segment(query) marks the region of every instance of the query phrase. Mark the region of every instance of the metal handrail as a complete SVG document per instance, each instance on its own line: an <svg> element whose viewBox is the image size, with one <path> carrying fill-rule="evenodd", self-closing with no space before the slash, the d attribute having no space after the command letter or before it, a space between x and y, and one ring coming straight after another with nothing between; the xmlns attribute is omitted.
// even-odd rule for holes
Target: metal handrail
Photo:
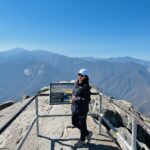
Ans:
<svg viewBox="0 0 150 150"><path fill-rule="evenodd" d="M135 112L129 111L120 105L118 104L114 101L111 102L118 107L123 110L127 113L131 115L138 123L142 128L143 126L143 128L150 136L150 127L144 122L142 122L144 121L135 114L133 113Z"/></svg>
<svg viewBox="0 0 150 150"><path fill-rule="evenodd" d="M38 104L38 96L48 96L51 94L47 94L39 93L37 94L30 100L15 114L14 115L11 119L6 122L0 129L0 134L2 134L15 120L31 103L35 100L35 111L36 115L33 120L26 132L23 138L21 139L16 148L16 150L20 150L22 146L30 132L34 124L36 123L36 132L38 137L39 135L39 118L42 117L55 117L53 116L58 117L65 116L69 116L72 114L68 114L62 115L63 114L53 115L39 115ZM89 113L88 115L99 115L97 114L93 114ZM92 95L99 94L97 93L92 93Z"/></svg>
<svg viewBox="0 0 150 150"><path fill-rule="evenodd" d="M25 141L31 130L37 119L37 117L34 117L34 118L31 124L26 132L24 136L19 143L16 148L16 150L20 150Z"/></svg>
<svg viewBox="0 0 150 150"><path fill-rule="evenodd" d="M2 134L15 120L30 104L35 100L37 99L38 95L39 94L36 95L30 100L17 112L16 111L16 115L15 113L14 116L3 125L0 129L0 134ZM22 146L30 132L32 128L35 123L35 121L36 123L38 119L37 115L36 118L35 116L31 124L27 130L23 138L21 139L16 148L16 150L20 150Z"/></svg>
<svg viewBox="0 0 150 150"><path fill-rule="evenodd" d="M127 113L134 118L135 118L135 119L142 128L143 126L143 128L150 136L150 127L144 122L143 121L143 120L138 117L132 110L130 111L128 110L124 107L118 103L116 102L118 101L113 101L113 98L110 97L110 98L104 95L100 92L98 93L102 94L103 97L107 99L110 103L112 103L116 106L123 110L123 111Z"/></svg>
<svg viewBox="0 0 150 150"><path fill-rule="evenodd" d="M135 150L137 149L136 145L137 135L137 124L139 124L150 136L150 127L144 122L133 112L126 109L122 106L120 105L116 102L112 100L113 99L106 96L102 94L104 93L99 92L100 96L101 95L101 99L102 99L102 97L103 97L108 100L108 101L121 109L127 113L132 117L132 138L131 145L128 144L126 140L122 137L112 125L103 115L103 113L101 109L100 111L101 113L100 112L101 120L102 118L105 122L116 134L129 150ZM102 105L102 101L103 100L101 100L101 104L99 104ZM100 106L100 110L101 108L102 110L102 106L101 106Z"/></svg>
<svg viewBox="0 0 150 150"><path fill-rule="evenodd" d="M14 116L3 125L0 129L0 134L2 134L13 122L27 107L31 104L37 95L35 95L32 99L25 104L18 112L17 111L15 115L14 113Z"/></svg>
<svg viewBox="0 0 150 150"><path fill-rule="evenodd" d="M42 118L51 117L62 117L67 116L65 117L69 116L72 116L72 114L64 114L66 115L62 114L56 114L52 115L40 115L38 116ZM94 116L98 116L100 114L96 113L89 113L86 115Z"/></svg>

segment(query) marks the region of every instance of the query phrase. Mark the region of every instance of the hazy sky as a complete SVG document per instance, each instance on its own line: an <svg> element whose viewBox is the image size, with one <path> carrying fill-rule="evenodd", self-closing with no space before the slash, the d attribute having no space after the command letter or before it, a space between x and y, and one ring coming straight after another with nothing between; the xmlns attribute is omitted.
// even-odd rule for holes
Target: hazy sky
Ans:
<svg viewBox="0 0 150 150"><path fill-rule="evenodd" d="M81 57L85 56L104 57L133 56L133 57L150 60L150 0L0 0L0 51L2 51L18 47L21 47L29 49L39 49L48 50L69 56L76 56Z"/></svg>

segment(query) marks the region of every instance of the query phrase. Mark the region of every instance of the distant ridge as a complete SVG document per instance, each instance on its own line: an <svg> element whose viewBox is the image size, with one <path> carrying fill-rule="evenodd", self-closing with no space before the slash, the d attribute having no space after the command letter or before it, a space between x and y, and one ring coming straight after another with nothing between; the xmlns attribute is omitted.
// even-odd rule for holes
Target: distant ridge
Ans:
<svg viewBox="0 0 150 150"><path fill-rule="evenodd" d="M99 60L107 61L113 63L117 62L124 63L128 62L133 63L140 64L145 66L150 67L150 61L139 59L126 56L124 57L115 57L105 58L101 58L87 57L83 57L84 60L93 61L101 61Z"/></svg>
<svg viewBox="0 0 150 150"><path fill-rule="evenodd" d="M144 113L149 115L149 111L146 109L149 105L150 95L150 73L147 66L149 62L145 61L132 58L128 57L123 57L106 59L84 58L74 58L56 54L48 51L36 50L26 50L21 48L17 48L9 51L0 52L0 89L0 103L13 99L20 100L22 95L30 95L34 94L40 88L46 85L48 86L50 82L56 82L62 80L70 81L71 80L76 79L78 70L84 67L88 69L91 83L95 85L101 89L105 94L116 98L117 99L126 99L131 102Z"/></svg>

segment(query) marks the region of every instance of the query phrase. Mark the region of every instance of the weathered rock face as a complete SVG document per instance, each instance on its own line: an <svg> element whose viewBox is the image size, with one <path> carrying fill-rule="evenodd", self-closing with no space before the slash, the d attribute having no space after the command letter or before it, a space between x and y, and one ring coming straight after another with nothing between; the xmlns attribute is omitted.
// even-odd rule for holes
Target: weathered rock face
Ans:
<svg viewBox="0 0 150 150"><path fill-rule="evenodd" d="M79 130L71 127L71 116L68 116L64 117L43 117L39 119L39 128L40 126L39 135L40 135L38 138L36 131L36 123L34 126L26 140L21 149L24 150L36 150L34 149L43 150L68 150L75 149L74 147L74 143L79 139L80 135ZM35 102L32 102L30 106L26 109L22 113L11 125L11 126L6 129L3 134L0 135L0 149L15 150L16 147L25 134L34 117L35 117ZM94 134L90 143L91 144L84 144L86 145L80 149L85 150L91 149L94 150L100 149L111 150L118 150L120 149L111 138L107 132L106 128L102 125L102 131L100 135L98 134L98 130L97 125L92 117L88 116L87 120L88 128L89 130L93 131ZM71 110L70 105L49 105L49 96L45 97L39 97L39 114L42 115L49 115L66 114L70 114ZM0 111L0 128L5 123L21 108L29 101L32 97L19 102L7 108Z"/></svg>
<svg viewBox="0 0 150 150"><path fill-rule="evenodd" d="M127 110L134 112L134 114L144 121L144 122L150 126L150 124L149 120L144 117L137 112L136 112L132 106L132 104L124 100L117 100L113 99L113 100L108 97L104 96L103 97L102 103L103 107L103 113L105 118L110 121L113 126L119 130L122 134L123 135L127 135L127 136L128 137L124 136L123 137L128 140L126 141L131 141L130 135L131 137L132 123L132 119L130 115L123 110L118 107L112 103L114 101L121 106ZM141 148L148 147L150 148L150 136L142 127L138 125L137 130L137 138L139 141L139 148L141 145ZM99 112L99 99L97 96L93 96L92 101L91 99L91 104L90 111L93 112ZM109 131L110 129L110 127L104 122L102 122L106 127ZM120 142L119 138L118 141L119 142ZM124 149L123 145L122 148L123 149ZM123 133L124 130L124 134ZM127 133L128 130L128 134ZM143 143L145 144L142 144Z"/></svg>
<svg viewBox="0 0 150 150"><path fill-rule="evenodd" d="M29 98L32 97L28 95L24 95L23 97L22 95L22 100L24 100Z"/></svg>
<svg viewBox="0 0 150 150"><path fill-rule="evenodd" d="M46 92L50 90L50 89L49 85L48 87L44 87L39 90L38 93L41 93Z"/></svg>

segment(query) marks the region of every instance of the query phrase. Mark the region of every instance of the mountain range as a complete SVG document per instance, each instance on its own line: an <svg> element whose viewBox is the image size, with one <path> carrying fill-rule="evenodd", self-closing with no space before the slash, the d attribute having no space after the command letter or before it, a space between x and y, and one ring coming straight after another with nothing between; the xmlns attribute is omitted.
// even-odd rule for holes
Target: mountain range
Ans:
<svg viewBox="0 0 150 150"><path fill-rule="evenodd" d="M38 50L26 50L21 48L18 48L7 51L0 52L0 103L10 100L20 100L22 95L34 95L38 90L44 86L48 86L50 82L55 82L63 80L69 81L75 79L76 79L78 70L81 68L87 68L89 72L90 82L97 87L103 92L107 95L113 97L117 99L125 99L131 102L140 112L145 114L146 116L150 116L150 79L150 62L142 60L129 57L107 58L107 59L87 57L88 58L81 58L69 57L53 53L48 51Z"/></svg>

